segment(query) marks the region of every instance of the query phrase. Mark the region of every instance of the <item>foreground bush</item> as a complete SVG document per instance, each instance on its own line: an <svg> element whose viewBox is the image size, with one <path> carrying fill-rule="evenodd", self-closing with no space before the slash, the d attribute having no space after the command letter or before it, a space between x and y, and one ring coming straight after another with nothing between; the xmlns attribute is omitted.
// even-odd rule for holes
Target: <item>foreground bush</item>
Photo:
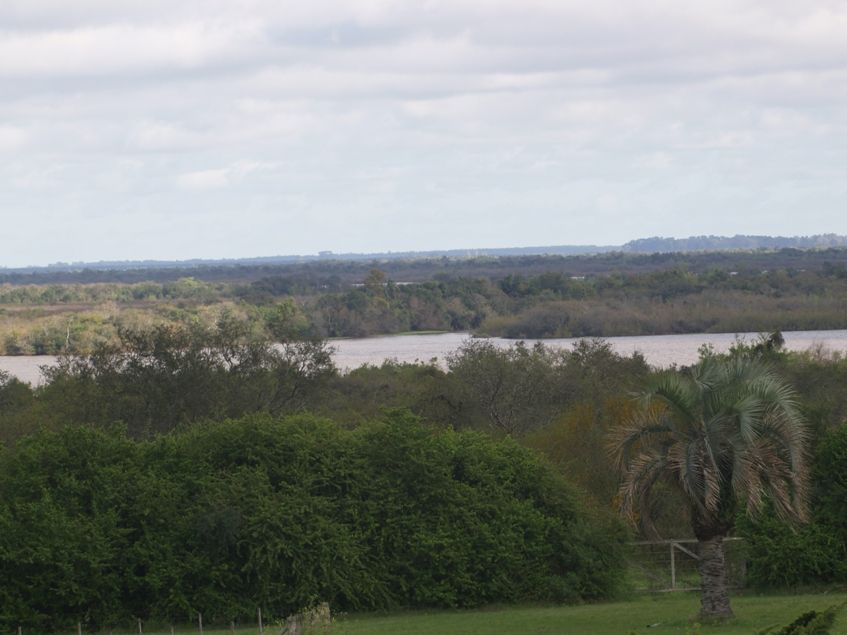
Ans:
<svg viewBox="0 0 847 635"><path fill-rule="evenodd" d="M833 606L823 611L809 611L803 614L785 627L773 626L758 632L758 635L827 635L832 632L832 629L835 624L837 616L844 605L839 606Z"/></svg>
<svg viewBox="0 0 847 635"><path fill-rule="evenodd" d="M840 583L847 581L847 426L843 426L823 439L817 449L812 471L813 491L810 522L797 528L787 527L775 521L772 514L766 513L754 522L744 522L740 525L741 533L747 540L749 553L748 572L751 583L759 587L776 588L815 584Z"/></svg>
<svg viewBox="0 0 847 635"><path fill-rule="evenodd" d="M0 457L0 618L5 627L23 625L45 630L81 620L90 627L105 626L138 617L183 620L197 610L209 621L252 616L260 605L267 616L281 616L317 601L328 601L334 608L364 610L394 607L448 607L531 600L580 600L611 596L621 573L623 537L619 525L590 518L566 484L530 452L509 441L495 441L474 433L434 433L407 415L398 414L353 430L307 416L278 420L265 416L214 424L148 441L133 441L120 434L78 428L30 437Z"/></svg>

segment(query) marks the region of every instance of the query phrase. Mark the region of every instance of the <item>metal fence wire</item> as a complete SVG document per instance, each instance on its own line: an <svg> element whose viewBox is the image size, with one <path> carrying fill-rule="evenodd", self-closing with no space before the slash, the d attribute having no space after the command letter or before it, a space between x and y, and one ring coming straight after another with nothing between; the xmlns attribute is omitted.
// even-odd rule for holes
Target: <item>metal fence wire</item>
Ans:
<svg viewBox="0 0 847 635"><path fill-rule="evenodd" d="M632 580L636 590L655 592L688 591L700 589L698 542L693 539L672 540L644 541L632 543L630 552L629 567ZM731 588L744 588L746 581L746 558L744 541L740 538L726 538L724 542L727 566L728 584Z"/></svg>

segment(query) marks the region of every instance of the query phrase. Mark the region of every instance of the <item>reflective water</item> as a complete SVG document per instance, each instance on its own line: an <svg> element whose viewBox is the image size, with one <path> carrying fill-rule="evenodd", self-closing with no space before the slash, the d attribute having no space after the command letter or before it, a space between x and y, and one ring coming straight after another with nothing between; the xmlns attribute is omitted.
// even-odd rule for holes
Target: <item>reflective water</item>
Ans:
<svg viewBox="0 0 847 635"><path fill-rule="evenodd" d="M41 382L40 366L45 365L49 366L56 363L56 357L52 356L0 356L0 370L8 372L19 379L30 383L37 384Z"/></svg>
<svg viewBox="0 0 847 635"><path fill-rule="evenodd" d="M347 370L366 364L380 364L386 359L394 359L401 362L429 361L434 359L442 365L446 355L455 350L471 337L466 333L446 333L442 334L403 335L337 340L330 342L335 349L334 359L339 368ZM619 337L605 338L618 353L629 355L636 351L641 352L650 364L659 367L696 363L699 346L710 343L718 352L726 351L738 337L754 341L758 334L709 334L698 334ZM801 351L818 345L830 350L847 353L847 330L783 332L787 349ZM8 357L0 356L0 368L25 381L38 383L40 379L39 366L54 364L56 358L49 356L30 356ZM577 338L541 340L549 346L570 348ZM514 340L489 338L496 346L506 347L513 344ZM540 340L526 340L529 345Z"/></svg>
<svg viewBox="0 0 847 635"><path fill-rule="evenodd" d="M377 364L389 357L402 362L429 361L434 358L443 363L445 355L453 351L470 338L466 332L430 335L405 335L343 340L337 340L330 343L337 349L334 357L337 365L344 369L354 368L366 363ZM751 342L757 339L758 333L733 334L698 333L698 334L615 337L603 338L620 354L629 355L636 351L641 352L652 366L663 367L691 364L697 361L699 348L704 344L711 344L717 352L725 352L739 337ZM801 351L818 346L823 346L829 350L847 353L847 330L783 332L788 350ZM524 340L528 345L540 341L549 346L570 349L579 338ZM515 341L490 337L489 341L500 347L509 347Z"/></svg>

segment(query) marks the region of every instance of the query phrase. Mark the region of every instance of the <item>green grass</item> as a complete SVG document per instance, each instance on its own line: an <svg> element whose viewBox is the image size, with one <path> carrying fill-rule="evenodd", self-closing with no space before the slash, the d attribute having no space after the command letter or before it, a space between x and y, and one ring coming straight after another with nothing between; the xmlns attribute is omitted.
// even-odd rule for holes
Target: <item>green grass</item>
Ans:
<svg viewBox="0 0 847 635"><path fill-rule="evenodd" d="M699 607L699 597L695 594L666 594L640 597L629 601L578 606L509 607L461 611L404 612L383 615L372 614L341 616L330 631L318 632L327 635L514 635L629 635L635 629L640 635L685 634ZM772 624L786 624L807 610L819 610L847 601L847 593L820 593L800 595L747 595L733 598L733 607L737 617L731 623L702 627L701 634L750 635ZM847 635L847 610L839 618L834 633ZM204 635L227 635L230 630L205 628ZM237 629L238 635L256 635L257 627ZM178 633L198 633L196 627L177 629ZM265 635L278 635L279 630L266 626ZM167 635L169 631L146 631L150 635Z"/></svg>

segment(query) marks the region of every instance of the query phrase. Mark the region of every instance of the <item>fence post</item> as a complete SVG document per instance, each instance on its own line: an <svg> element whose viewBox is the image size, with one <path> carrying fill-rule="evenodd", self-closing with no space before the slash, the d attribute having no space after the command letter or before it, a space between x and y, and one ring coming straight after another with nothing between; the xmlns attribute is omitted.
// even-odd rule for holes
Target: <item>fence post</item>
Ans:
<svg viewBox="0 0 847 635"><path fill-rule="evenodd" d="M234 621L231 621L230 624L230 631L231 635L235 635L235 625Z"/></svg>
<svg viewBox="0 0 847 635"><path fill-rule="evenodd" d="M259 606L258 611L258 617L259 635L264 635L263 631L263 627L262 616L261 608Z"/></svg>
<svg viewBox="0 0 847 635"><path fill-rule="evenodd" d="M675 544L672 540L670 543L670 558L671 580L671 589L674 590L676 589L676 579L675 556Z"/></svg>
<svg viewBox="0 0 847 635"><path fill-rule="evenodd" d="M78 622L77 625L77 635L82 635L81 622Z"/></svg>
<svg viewBox="0 0 847 635"><path fill-rule="evenodd" d="M202 613L198 613L198 622L200 635L203 635L203 630Z"/></svg>
<svg viewBox="0 0 847 635"><path fill-rule="evenodd" d="M19 625L17 629L17 635L22 635L22 627Z"/></svg>

